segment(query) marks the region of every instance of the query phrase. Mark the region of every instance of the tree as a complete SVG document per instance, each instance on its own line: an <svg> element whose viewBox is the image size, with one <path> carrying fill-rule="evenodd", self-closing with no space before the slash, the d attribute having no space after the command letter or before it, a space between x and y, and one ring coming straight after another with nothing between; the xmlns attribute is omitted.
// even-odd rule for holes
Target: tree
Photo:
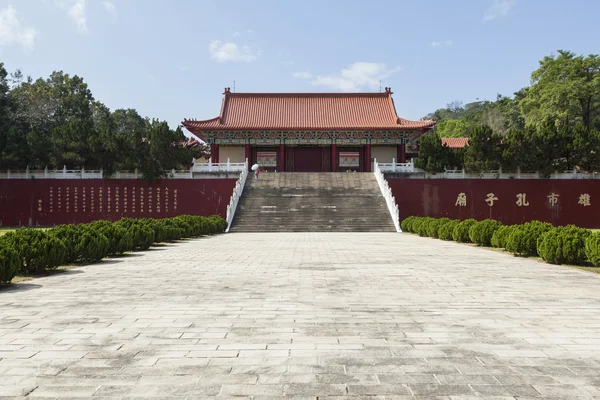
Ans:
<svg viewBox="0 0 600 400"><path fill-rule="evenodd" d="M574 128L573 137L573 158L576 165L585 171L596 171L600 170L600 131L596 130L597 129L588 130L582 125L578 125Z"/></svg>
<svg viewBox="0 0 600 400"><path fill-rule="evenodd" d="M441 137L435 132L431 132L422 136L420 141L418 158L416 160L416 167L422 169L427 172L433 173L442 172L447 168L455 167L460 168L462 165L462 151L450 149L447 145L442 145Z"/></svg>
<svg viewBox="0 0 600 400"><path fill-rule="evenodd" d="M532 137L535 132L530 129L526 130L516 129L509 129L502 140L502 170L510 172L515 172L518 170L525 172L535 172L537 167L535 158L536 150L532 141Z"/></svg>
<svg viewBox="0 0 600 400"><path fill-rule="evenodd" d="M499 134L495 134L489 126L483 125L479 125L473 129L468 145L465 150L465 169L476 172L499 169L502 162L502 138Z"/></svg>
<svg viewBox="0 0 600 400"><path fill-rule="evenodd" d="M531 74L531 86L519 104L527 124L538 126L544 125L547 120L555 120L561 125L573 125L581 122L587 131L600 125L600 56L596 55L582 56L576 56L573 52L558 50L558 56L550 55L540 61L540 67Z"/></svg>
<svg viewBox="0 0 600 400"><path fill-rule="evenodd" d="M469 122L457 119L448 119L441 122L437 123L436 128L438 134L440 138L463 137L469 137L473 124Z"/></svg>

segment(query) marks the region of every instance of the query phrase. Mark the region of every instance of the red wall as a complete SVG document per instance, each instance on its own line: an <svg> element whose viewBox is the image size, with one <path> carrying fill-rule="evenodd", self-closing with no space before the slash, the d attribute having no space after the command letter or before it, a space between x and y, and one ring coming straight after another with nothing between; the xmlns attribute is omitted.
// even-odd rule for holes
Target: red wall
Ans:
<svg viewBox="0 0 600 400"><path fill-rule="evenodd" d="M8 226L31 225L48 226L67 223L82 223L100 219L117 220L124 217L143 218L162 218L185 214L206 216L216 214L224 216L237 179L173 179L161 180L151 183L141 180L122 179L97 180L16 180L0 180L0 225Z"/></svg>
<svg viewBox="0 0 600 400"><path fill-rule="evenodd" d="M508 180L468 179L437 180L389 178L388 182L398 205L401 220L412 215L438 217L447 217L453 219L475 218L479 220L489 218L500 220L505 224L515 224L533 220L547 221L557 225L573 224L589 228L600 228L600 180ZM517 194L525 193L528 206L517 206ZM455 204L460 193L466 194L466 206L461 207ZM590 206L579 204L580 195L590 195ZM491 208L485 200L490 192L499 200L494 201ZM548 197L554 193L559 196L556 204L552 206Z"/></svg>

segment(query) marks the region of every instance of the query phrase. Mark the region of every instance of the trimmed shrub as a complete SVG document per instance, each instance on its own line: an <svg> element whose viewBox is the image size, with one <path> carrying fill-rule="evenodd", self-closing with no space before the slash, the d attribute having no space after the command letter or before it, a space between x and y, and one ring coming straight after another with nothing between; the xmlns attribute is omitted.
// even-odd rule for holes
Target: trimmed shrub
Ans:
<svg viewBox="0 0 600 400"><path fill-rule="evenodd" d="M430 217L424 217L422 220L421 224L419 224L415 233L422 237L427 237L428 235L428 229L429 225L434 219Z"/></svg>
<svg viewBox="0 0 600 400"><path fill-rule="evenodd" d="M478 222L474 219L467 219L457 224L453 232L452 236L454 241L458 242L467 243L471 242L469 235L469 231L472 225Z"/></svg>
<svg viewBox="0 0 600 400"><path fill-rule="evenodd" d="M136 250L146 250L151 246L154 241L154 231L150 227L143 224L133 224L128 228L128 232L131 236L133 240L133 248Z"/></svg>
<svg viewBox="0 0 600 400"><path fill-rule="evenodd" d="M13 248L0 244L0 284L5 284L10 283L16 274L21 266L21 261L18 254Z"/></svg>
<svg viewBox="0 0 600 400"><path fill-rule="evenodd" d="M121 255L126 252L132 251L134 247L133 244L133 238L126 228L120 225L106 221L96 221L87 225L94 229L95 229L104 235L108 239L109 243L107 254L113 256Z"/></svg>
<svg viewBox="0 0 600 400"><path fill-rule="evenodd" d="M537 256L537 241L540 236L552 228L551 224L538 221L533 221L517 226L511 230L505 241L505 249L516 255L525 256Z"/></svg>
<svg viewBox="0 0 600 400"><path fill-rule="evenodd" d="M444 240L449 241L453 240L453 232L455 228L460 222L460 220L450 220L438 226L438 238Z"/></svg>
<svg viewBox="0 0 600 400"><path fill-rule="evenodd" d="M189 237L197 237L202 236L203 232L202 231L202 222L204 218L199 216L182 215L175 218L177 220L185 222L189 227L188 233Z"/></svg>
<svg viewBox="0 0 600 400"><path fill-rule="evenodd" d="M511 232L518 226L516 225L509 225L511 226L502 225L496 230L494 232L491 239L491 246L498 248L506 248L506 241Z"/></svg>
<svg viewBox="0 0 600 400"><path fill-rule="evenodd" d="M190 219L183 216L179 216L171 219L166 219L168 223L181 230L181 234L180 238L186 238L195 237L194 232L193 223Z"/></svg>
<svg viewBox="0 0 600 400"><path fill-rule="evenodd" d="M157 221L158 223L162 225L163 232L165 241L171 242L182 239L182 238L186 237L186 229L182 228L183 224L178 223L172 219L165 218Z"/></svg>
<svg viewBox="0 0 600 400"><path fill-rule="evenodd" d="M449 221L449 219L447 218L441 218L439 219L433 219L429 224L427 228L427 235L430 237L434 238L438 238L438 230L440 226Z"/></svg>
<svg viewBox="0 0 600 400"><path fill-rule="evenodd" d="M2 237L2 242L15 250L21 260L21 265L20 272L26 274L37 274L42 273L47 269L54 269L65 262L67 250L63 242L53 235L41 230L40 229L20 229L6 234Z"/></svg>
<svg viewBox="0 0 600 400"><path fill-rule="evenodd" d="M586 239L592 234L589 230L570 225L568 226L554 228L546 232L538 238L537 247L537 252L544 261L554 264L574 264L572 265L583 264L587 260L586 255Z"/></svg>
<svg viewBox="0 0 600 400"><path fill-rule="evenodd" d="M469 237L472 243L474 243L480 246L491 246L491 240L494 233L502 224L498 220L487 219L476 223L471 226L469 230Z"/></svg>
<svg viewBox="0 0 600 400"><path fill-rule="evenodd" d="M227 221L223 218L220 216L216 215L212 215L208 217L209 221L215 225L214 232L212 233L223 233L227 227Z"/></svg>
<svg viewBox="0 0 600 400"><path fill-rule="evenodd" d="M418 217L414 216L409 216L401 222L401 228L403 232L411 232L411 226L413 222Z"/></svg>
<svg viewBox="0 0 600 400"><path fill-rule="evenodd" d="M48 233L54 236L63 242L65 246L66 250L66 256L64 262L71 264L75 263L79 260L79 255L77 252L77 245L81 237L81 233L79 228L75 225L60 225L49 230Z"/></svg>
<svg viewBox="0 0 600 400"><path fill-rule="evenodd" d="M591 234L586 240L585 245L585 252L588 259L595 267L600 267L600 232L596 232Z"/></svg>
<svg viewBox="0 0 600 400"><path fill-rule="evenodd" d="M78 262L89 263L98 262L107 256L110 243L108 239L98 230L91 228L85 228L81 227L81 235L79 240L76 245L75 251L78 255Z"/></svg>
<svg viewBox="0 0 600 400"><path fill-rule="evenodd" d="M425 217L418 217L414 219L410 226L411 228L411 233L418 234L420 227L425 221Z"/></svg>
<svg viewBox="0 0 600 400"><path fill-rule="evenodd" d="M107 255L110 242L99 230L94 228L89 225L61 225L48 231L49 234L53 235L63 242L66 248L66 257L65 261L72 264L77 263L87 263L99 261Z"/></svg>

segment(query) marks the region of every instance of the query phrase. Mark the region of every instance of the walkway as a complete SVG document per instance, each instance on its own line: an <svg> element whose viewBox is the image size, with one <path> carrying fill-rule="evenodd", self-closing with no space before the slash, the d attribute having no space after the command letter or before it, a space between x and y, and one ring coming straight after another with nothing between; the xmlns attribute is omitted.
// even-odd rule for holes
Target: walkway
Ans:
<svg viewBox="0 0 600 400"><path fill-rule="evenodd" d="M256 399L281 397L312 398L330 396L393 396L397 398L541 398L588 399L600 395L600 276L517 258L489 250L402 234L373 233L357 234L299 233L295 234L232 234L171 245L23 284L0 292L0 395L57 398L72 396L105 398L138 397L182 398L252 396Z"/></svg>

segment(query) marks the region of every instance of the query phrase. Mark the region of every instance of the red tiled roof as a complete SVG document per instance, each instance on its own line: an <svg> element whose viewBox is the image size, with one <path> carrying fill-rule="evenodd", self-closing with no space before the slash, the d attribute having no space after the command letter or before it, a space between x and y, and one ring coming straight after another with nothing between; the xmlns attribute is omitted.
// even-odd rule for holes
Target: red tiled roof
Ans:
<svg viewBox="0 0 600 400"><path fill-rule="evenodd" d="M220 114L217 118L202 121L185 119L182 124L190 131L197 134L205 130L225 130L246 129L277 130L366 129L427 130L435 125L434 120L410 121L397 116L390 89L386 87L386 92L378 93L232 93L226 88Z"/></svg>
<svg viewBox="0 0 600 400"><path fill-rule="evenodd" d="M460 137L462 138L441 138L442 144L447 146L450 148L463 148L467 146L468 144L468 138Z"/></svg>

